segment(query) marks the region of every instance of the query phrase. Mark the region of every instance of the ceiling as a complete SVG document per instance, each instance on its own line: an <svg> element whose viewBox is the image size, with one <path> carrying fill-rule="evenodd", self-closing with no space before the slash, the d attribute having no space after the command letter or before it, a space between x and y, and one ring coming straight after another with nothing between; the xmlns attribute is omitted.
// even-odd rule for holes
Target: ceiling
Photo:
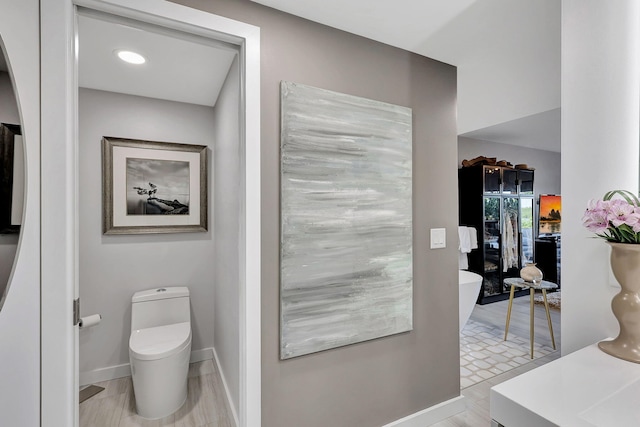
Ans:
<svg viewBox="0 0 640 427"><path fill-rule="evenodd" d="M129 24L121 20L112 20L107 16L80 15L78 20L79 46L78 60L79 80L79 87L95 89L207 106L214 106L236 53L234 49L223 44L184 34L178 35L158 30L154 27L143 28ZM132 65L119 60L113 52L119 49L131 50L146 56L147 62L141 65Z"/></svg>
<svg viewBox="0 0 640 427"><path fill-rule="evenodd" d="M398 0L391 2L384 0L251 0L258 3L345 31L353 33L457 66L458 70L458 130L461 135L517 145L533 146L552 151L560 151L559 109L560 105L560 0Z"/></svg>
<svg viewBox="0 0 640 427"><path fill-rule="evenodd" d="M458 68L458 134L467 137L560 152L560 0L398 0L391 2L384 0L252 0L258 3L454 65ZM79 17L79 85L83 87L202 105L214 106L236 52L226 45L194 37L164 33L153 28L142 28L101 15L95 16L84 14ZM123 48L135 50L147 57L148 62L141 66L134 66L119 61L112 52ZM0 70L4 61L0 57Z"/></svg>
<svg viewBox="0 0 640 427"><path fill-rule="evenodd" d="M555 109L499 124L485 128L461 134L461 136L486 141L490 141L550 151L560 152L560 136L561 124L560 108Z"/></svg>

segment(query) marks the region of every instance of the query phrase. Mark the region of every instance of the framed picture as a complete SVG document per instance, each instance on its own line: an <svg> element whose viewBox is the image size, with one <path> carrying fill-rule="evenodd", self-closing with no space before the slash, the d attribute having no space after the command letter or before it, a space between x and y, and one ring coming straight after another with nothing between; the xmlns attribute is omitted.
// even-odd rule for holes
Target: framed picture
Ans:
<svg viewBox="0 0 640 427"><path fill-rule="evenodd" d="M158 142L108 137L104 137L102 141L103 175L103 234L137 234L191 232L207 231L207 197L208 191L207 146L162 142Z"/></svg>
<svg viewBox="0 0 640 427"><path fill-rule="evenodd" d="M549 236L560 235L561 229L561 195L553 195L541 194L539 197L539 229L538 233L540 237L544 235Z"/></svg>

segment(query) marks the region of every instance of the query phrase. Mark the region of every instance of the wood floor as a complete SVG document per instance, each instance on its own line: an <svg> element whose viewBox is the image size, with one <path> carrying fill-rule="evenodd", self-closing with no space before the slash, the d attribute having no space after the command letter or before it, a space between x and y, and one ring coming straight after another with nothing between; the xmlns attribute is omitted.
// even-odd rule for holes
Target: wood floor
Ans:
<svg viewBox="0 0 640 427"><path fill-rule="evenodd" d="M80 427L222 427L230 427L234 425L224 389L218 370L212 360L202 362L190 364L189 372L187 401L177 412L161 420L147 420L140 417L136 414L134 397L131 376L95 384L106 389L79 405Z"/></svg>
<svg viewBox="0 0 640 427"><path fill-rule="evenodd" d="M561 338L560 331L560 310L552 308L550 311L556 344L558 350L546 356L538 358L527 364L461 390L461 394L466 397L466 411L435 424L431 427L490 427L491 423L489 403L489 390L493 386L559 358ZM529 296L514 299L509 331L509 335L514 334L527 340L529 339ZM476 305L471 316L473 320L500 327L504 329L508 304L508 300L485 305ZM551 340L548 329L546 315L543 305L534 304L534 322L535 326L534 341L551 347Z"/></svg>

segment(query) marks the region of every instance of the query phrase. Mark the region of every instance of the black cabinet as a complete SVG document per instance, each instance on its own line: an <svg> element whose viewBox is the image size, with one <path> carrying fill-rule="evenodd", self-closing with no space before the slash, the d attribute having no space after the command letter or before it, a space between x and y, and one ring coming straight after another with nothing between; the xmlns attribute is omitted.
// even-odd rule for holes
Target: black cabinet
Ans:
<svg viewBox="0 0 640 427"><path fill-rule="evenodd" d="M553 237L540 237L535 240L535 261L537 266L543 273L544 280L546 280L558 284L559 289L561 285L560 281L561 277L561 241L560 237L555 236Z"/></svg>
<svg viewBox="0 0 640 427"><path fill-rule="evenodd" d="M505 287L503 282L506 277L519 277L519 271L527 262L533 262L534 243L533 238L534 213L533 192L533 171L490 165L477 165L459 169L459 225L475 227L478 233L478 249L468 254L469 270L482 275L484 279L478 302L482 304L507 299L509 295L509 289Z"/></svg>

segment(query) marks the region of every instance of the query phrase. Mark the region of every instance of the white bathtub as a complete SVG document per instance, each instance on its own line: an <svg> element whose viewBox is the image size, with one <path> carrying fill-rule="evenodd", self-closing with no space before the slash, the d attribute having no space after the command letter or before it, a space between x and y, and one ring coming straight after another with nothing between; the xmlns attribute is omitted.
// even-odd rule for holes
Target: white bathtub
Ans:
<svg viewBox="0 0 640 427"><path fill-rule="evenodd" d="M480 290L483 278L478 274L464 270L459 270L459 329L462 330L467 322L476 303Z"/></svg>

